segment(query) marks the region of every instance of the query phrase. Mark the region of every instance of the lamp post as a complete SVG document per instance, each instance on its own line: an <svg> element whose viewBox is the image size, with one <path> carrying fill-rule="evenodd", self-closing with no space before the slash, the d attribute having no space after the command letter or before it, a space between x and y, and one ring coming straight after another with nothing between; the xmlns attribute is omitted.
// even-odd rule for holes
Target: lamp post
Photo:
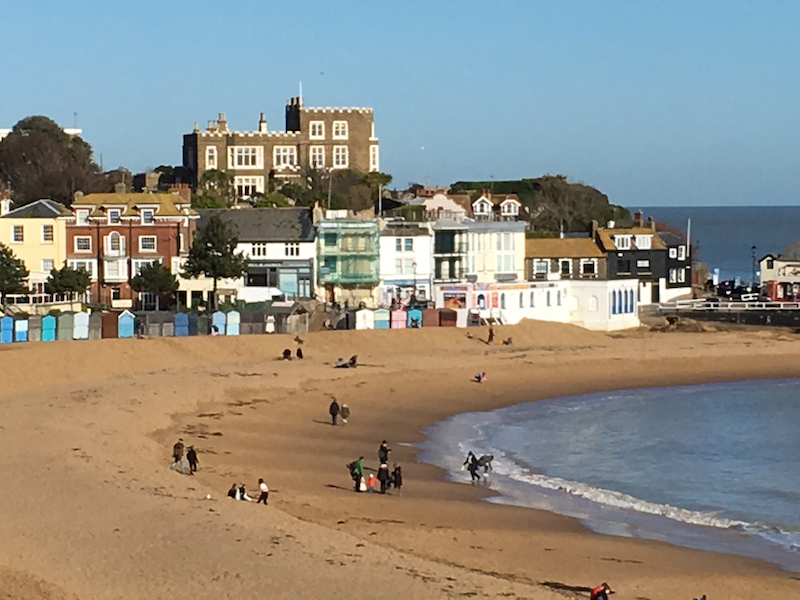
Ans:
<svg viewBox="0 0 800 600"><path fill-rule="evenodd" d="M754 244L751 248L752 267L751 290L755 289L756 269L756 254L757 248Z"/></svg>

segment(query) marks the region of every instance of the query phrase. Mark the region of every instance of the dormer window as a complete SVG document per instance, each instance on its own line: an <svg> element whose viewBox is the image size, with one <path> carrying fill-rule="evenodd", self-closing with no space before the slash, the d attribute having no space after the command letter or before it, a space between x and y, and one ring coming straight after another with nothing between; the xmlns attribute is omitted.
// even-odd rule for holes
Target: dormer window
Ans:
<svg viewBox="0 0 800 600"><path fill-rule="evenodd" d="M144 225L150 225L154 223L154 209L142 209L140 215L141 213L141 223Z"/></svg>
<svg viewBox="0 0 800 600"><path fill-rule="evenodd" d="M517 216L519 213L519 205L515 202L510 200L502 203L501 206L501 214L509 216Z"/></svg>
<svg viewBox="0 0 800 600"><path fill-rule="evenodd" d="M76 219L76 225L83 226L89 225L89 210L83 209L78 209L75 211Z"/></svg>
<svg viewBox="0 0 800 600"><path fill-rule="evenodd" d="M641 250L647 250L651 249L651 235L635 235L635 241L636 247Z"/></svg>
<svg viewBox="0 0 800 600"><path fill-rule="evenodd" d="M631 247L631 236L627 235L614 235L614 244L618 250L629 250Z"/></svg>
<svg viewBox="0 0 800 600"><path fill-rule="evenodd" d="M107 214L108 216L108 224L120 224L121 210L119 209L109 209Z"/></svg>
<svg viewBox="0 0 800 600"><path fill-rule="evenodd" d="M477 201L474 206L474 210L475 214L486 215L490 214L491 210L491 204L486 200L482 198Z"/></svg>

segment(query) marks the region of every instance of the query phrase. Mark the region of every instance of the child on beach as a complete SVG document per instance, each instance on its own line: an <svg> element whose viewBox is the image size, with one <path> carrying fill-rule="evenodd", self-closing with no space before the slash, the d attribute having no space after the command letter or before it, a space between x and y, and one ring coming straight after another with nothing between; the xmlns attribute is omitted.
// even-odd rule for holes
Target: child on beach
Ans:
<svg viewBox="0 0 800 600"><path fill-rule="evenodd" d="M341 405L340 415L342 419L342 424L347 424L347 421L350 416L350 410L347 404L345 403Z"/></svg>
<svg viewBox="0 0 800 600"><path fill-rule="evenodd" d="M374 473L370 473L368 477L367 478L367 492L369 493L373 493L375 487L376 477Z"/></svg>

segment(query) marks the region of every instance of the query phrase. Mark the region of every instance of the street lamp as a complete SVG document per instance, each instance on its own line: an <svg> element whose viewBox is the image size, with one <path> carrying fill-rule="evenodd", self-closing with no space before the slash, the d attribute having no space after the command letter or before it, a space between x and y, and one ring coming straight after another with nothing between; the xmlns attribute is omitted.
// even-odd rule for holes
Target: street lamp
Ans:
<svg viewBox="0 0 800 600"><path fill-rule="evenodd" d="M754 244L751 248L752 267L751 290L755 289L756 267L756 254L757 248Z"/></svg>

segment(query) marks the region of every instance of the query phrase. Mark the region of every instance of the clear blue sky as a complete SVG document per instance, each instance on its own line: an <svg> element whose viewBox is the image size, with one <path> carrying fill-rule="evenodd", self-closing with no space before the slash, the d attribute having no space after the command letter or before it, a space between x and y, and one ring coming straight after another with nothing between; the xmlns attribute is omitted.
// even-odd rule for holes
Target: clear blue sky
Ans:
<svg viewBox="0 0 800 600"><path fill-rule="evenodd" d="M182 134L225 111L232 129L255 129L259 112L265 112L271 129L283 129L283 105L302 83L307 106L373 106L383 170L392 174L398 188L411 181L444 185L460 179L507 179L561 173L599 188L615 203L631 206L662 205L790 204L798 201L800 79L798 75L800 2L593 0L527 0L279 1L142 0L134 1L4 0L0 9L0 125L9 127L25 116L44 113L66 127L75 119L107 170L122 165L136 172L162 164L180 164Z"/></svg>

